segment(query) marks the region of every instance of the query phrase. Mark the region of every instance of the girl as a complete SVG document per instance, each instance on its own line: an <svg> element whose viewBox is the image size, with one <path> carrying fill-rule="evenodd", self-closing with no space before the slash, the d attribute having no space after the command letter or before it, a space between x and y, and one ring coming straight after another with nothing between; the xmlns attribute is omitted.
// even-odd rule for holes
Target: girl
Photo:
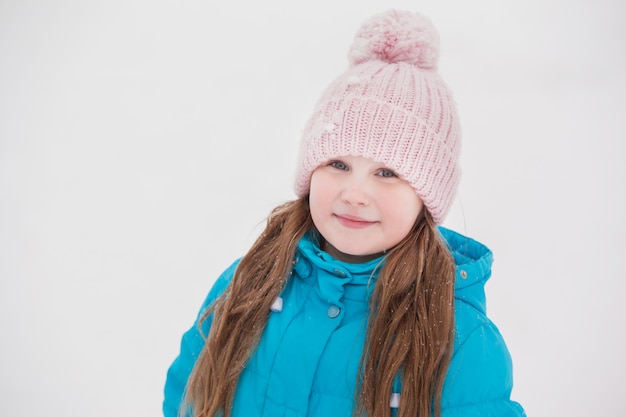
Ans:
<svg viewBox="0 0 626 417"><path fill-rule="evenodd" d="M180 355L169 368L165 389L164 414L169 417L191 415L200 417L307 416L523 416L522 407L508 398L512 388L511 360L500 333L485 315L484 283L490 277L491 253L484 245L438 226L445 218L458 185L460 132L457 112L450 92L436 72L439 38L427 18L408 12L391 11L375 16L361 27L349 52L350 66L324 93L302 137L296 180L297 199L276 208L268 218L266 228L246 255L223 273L210 292L193 327L183 336Z"/></svg>

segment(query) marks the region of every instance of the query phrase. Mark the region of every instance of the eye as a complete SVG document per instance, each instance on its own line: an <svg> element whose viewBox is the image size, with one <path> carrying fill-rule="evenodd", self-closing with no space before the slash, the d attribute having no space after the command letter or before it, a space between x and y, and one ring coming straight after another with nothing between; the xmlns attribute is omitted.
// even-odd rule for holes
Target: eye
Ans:
<svg viewBox="0 0 626 417"><path fill-rule="evenodd" d="M331 161L329 164L329 166L331 166L337 169L342 170L348 170L348 167L344 162L340 161Z"/></svg>
<svg viewBox="0 0 626 417"><path fill-rule="evenodd" d="M397 177L397 175L392 171L388 169L380 169L377 173L378 176L388 178Z"/></svg>

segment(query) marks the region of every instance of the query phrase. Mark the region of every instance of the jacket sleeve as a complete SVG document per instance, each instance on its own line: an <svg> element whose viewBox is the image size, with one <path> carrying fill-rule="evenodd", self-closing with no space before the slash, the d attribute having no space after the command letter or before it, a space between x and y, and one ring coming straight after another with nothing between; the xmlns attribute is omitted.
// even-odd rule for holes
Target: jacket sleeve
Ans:
<svg viewBox="0 0 626 417"><path fill-rule="evenodd" d="M225 290L231 280L238 262L236 261L218 278L202 305L193 326L183 335L178 356L168 370L164 390L163 413L165 417L179 417L179 409L185 390L188 379L199 355L204 346L204 340L198 327L199 320L207 309ZM210 316L203 324L202 332L206 335L209 332L212 319Z"/></svg>
<svg viewBox="0 0 626 417"><path fill-rule="evenodd" d="M442 404L442 417L522 417L526 415L520 404L511 400L510 396L513 385L512 364L510 354L500 333L494 324L485 318L484 322L474 329L462 340L456 340L460 345L456 348L449 368L444 386Z"/></svg>

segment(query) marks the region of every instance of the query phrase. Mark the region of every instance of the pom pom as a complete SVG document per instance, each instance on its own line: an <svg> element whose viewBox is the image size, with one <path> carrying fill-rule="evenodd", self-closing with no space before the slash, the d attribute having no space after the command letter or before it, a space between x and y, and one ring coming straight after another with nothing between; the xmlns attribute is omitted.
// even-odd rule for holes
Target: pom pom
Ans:
<svg viewBox="0 0 626 417"><path fill-rule="evenodd" d="M372 60L380 60L390 63L406 62L423 69L435 70L437 67L439 47L439 37L436 30L428 18L419 14L410 12L393 10L376 15L364 23L356 34L353 44L349 51L349 60L351 65L355 65Z"/></svg>

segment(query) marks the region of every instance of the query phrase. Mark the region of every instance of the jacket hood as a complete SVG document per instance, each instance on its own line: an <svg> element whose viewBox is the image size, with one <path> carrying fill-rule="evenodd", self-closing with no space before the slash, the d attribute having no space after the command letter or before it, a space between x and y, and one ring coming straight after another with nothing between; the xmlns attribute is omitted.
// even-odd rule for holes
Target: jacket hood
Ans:
<svg viewBox="0 0 626 417"><path fill-rule="evenodd" d="M470 304L482 312L486 313L486 299L484 289L484 285L491 275L491 268L493 261L493 256L491 250L481 243L475 240L443 227L438 227L442 237L447 244L456 264L455 294L455 298Z"/></svg>

